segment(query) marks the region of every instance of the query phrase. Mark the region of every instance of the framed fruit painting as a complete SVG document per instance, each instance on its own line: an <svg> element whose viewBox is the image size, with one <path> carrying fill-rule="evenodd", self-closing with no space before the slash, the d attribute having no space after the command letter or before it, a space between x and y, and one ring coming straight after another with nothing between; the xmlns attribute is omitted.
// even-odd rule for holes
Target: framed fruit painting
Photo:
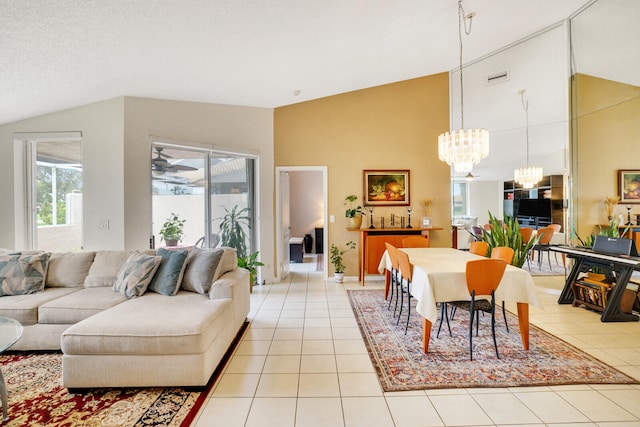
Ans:
<svg viewBox="0 0 640 427"><path fill-rule="evenodd" d="M409 170L363 170L363 198L365 206L410 206L410 175Z"/></svg>
<svg viewBox="0 0 640 427"><path fill-rule="evenodd" d="M620 202L621 204L630 203L640 203L640 170L619 170L619 188Z"/></svg>

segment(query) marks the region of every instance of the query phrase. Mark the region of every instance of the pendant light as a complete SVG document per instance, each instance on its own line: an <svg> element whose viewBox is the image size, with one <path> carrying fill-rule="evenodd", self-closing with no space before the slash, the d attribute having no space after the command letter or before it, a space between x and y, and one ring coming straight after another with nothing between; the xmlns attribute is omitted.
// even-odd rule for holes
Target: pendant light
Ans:
<svg viewBox="0 0 640 427"><path fill-rule="evenodd" d="M525 89L519 91L523 108L525 112L526 132L526 167L522 168L518 168L514 170L514 179L517 183L522 185L526 189L530 189L542 179L543 175L543 169L539 167L533 167L529 166L529 128L528 105L528 99L524 97Z"/></svg>
<svg viewBox="0 0 640 427"><path fill-rule="evenodd" d="M460 94L461 129L443 133L438 138L438 145L439 159L454 167L455 172L459 174L469 174L475 165L488 156L489 152L489 132L485 129L464 129L464 92L463 85L462 26L464 25L466 35L470 35L472 20L476 13L469 13L466 17L462 4L462 0L458 0L458 20L459 54ZM467 30L467 18L469 21L469 27Z"/></svg>

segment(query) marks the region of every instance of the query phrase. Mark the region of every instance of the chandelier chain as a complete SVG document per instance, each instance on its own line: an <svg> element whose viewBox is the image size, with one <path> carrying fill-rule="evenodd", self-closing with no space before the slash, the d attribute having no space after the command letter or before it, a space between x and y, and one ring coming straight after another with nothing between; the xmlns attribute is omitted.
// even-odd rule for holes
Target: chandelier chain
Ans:
<svg viewBox="0 0 640 427"><path fill-rule="evenodd" d="M525 124L526 140L525 138L526 144L526 166L529 167L529 125L528 106L529 108L528 99L524 96L525 90L523 89L518 92L520 92L522 105L525 112Z"/></svg>

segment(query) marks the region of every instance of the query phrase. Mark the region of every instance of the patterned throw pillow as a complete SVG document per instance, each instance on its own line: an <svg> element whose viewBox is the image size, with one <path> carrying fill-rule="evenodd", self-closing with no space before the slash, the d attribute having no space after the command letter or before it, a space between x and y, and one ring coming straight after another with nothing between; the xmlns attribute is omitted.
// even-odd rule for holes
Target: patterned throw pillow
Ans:
<svg viewBox="0 0 640 427"><path fill-rule="evenodd" d="M177 295L187 263L187 259L189 252L185 250L168 250L164 248L159 248L157 254L162 257L162 261L149 286L149 290L165 295L170 296Z"/></svg>
<svg viewBox="0 0 640 427"><path fill-rule="evenodd" d="M4 255L0 256L0 296L17 295L23 295L41 292L44 290L45 280L50 253L41 253L34 254L22 254L18 253L10 255Z"/></svg>
<svg viewBox="0 0 640 427"><path fill-rule="evenodd" d="M152 279L155 272L160 264L162 257L147 255L140 252L134 252L129 257L118 273L114 282L113 287L114 291L120 292L128 298L131 298L143 295Z"/></svg>

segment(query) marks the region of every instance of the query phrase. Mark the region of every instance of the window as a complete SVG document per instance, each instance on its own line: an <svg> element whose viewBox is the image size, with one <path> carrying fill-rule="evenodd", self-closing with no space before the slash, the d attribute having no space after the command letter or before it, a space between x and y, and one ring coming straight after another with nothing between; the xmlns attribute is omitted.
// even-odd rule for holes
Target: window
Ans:
<svg viewBox="0 0 640 427"><path fill-rule="evenodd" d="M452 181L452 195L453 215L454 217L458 216L469 215L468 190L468 183L464 182Z"/></svg>
<svg viewBox="0 0 640 427"><path fill-rule="evenodd" d="M164 222L174 213L184 221L184 235L180 244L186 246L214 247L231 243L223 241L223 237L219 231L222 218L228 213L235 212L240 218L241 227L246 237L240 246L247 248L245 254L239 252L239 256L250 254L256 250L255 227L254 180L255 158L241 154L221 152L184 146L155 143L152 145L153 233L156 247L166 246L166 242L161 237L159 233Z"/></svg>
<svg viewBox="0 0 640 427"><path fill-rule="evenodd" d="M64 132L43 134L17 135L24 143L26 156L27 224L27 243L30 248L61 252L82 250L83 174L81 136L80 132Z"/></svg>

